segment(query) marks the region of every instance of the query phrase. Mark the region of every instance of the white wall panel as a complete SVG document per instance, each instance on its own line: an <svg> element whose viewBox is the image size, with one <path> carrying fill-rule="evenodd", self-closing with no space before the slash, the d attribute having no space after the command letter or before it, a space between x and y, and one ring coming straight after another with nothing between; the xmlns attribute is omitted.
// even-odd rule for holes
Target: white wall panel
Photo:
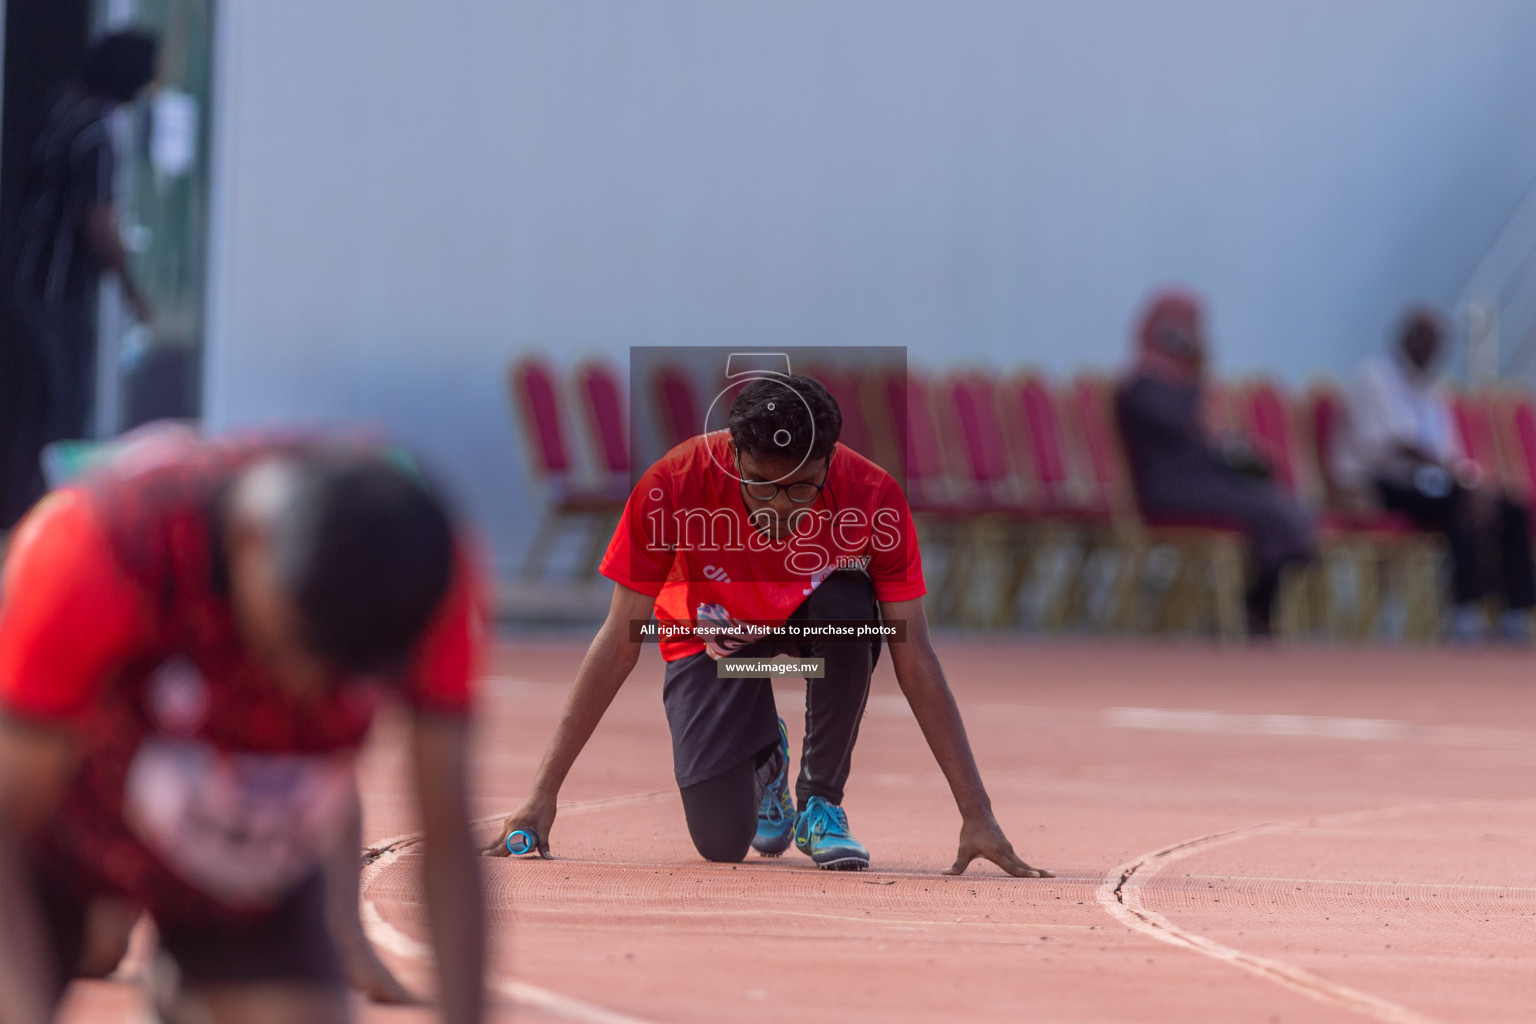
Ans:
<svg viewBox="0 0 1536 1024"><path fill-rule="evenodd" d="M382 421L438 458L509 564L530 529L524 481L503 398L502 373L512 352L540 343L561 359L638 344L903 344L919 365L961 359L1059 370L1120 361L1134 307L1154 281L1187 280L1211 297L1221 368L1274 371L1293 381L1342 369L1373 346L1406 300L1450 301L1536 173L1536 5L1524 0L1228 0L1035 2L503 0L222 0L208 411L215 428L284 418Z"/></svg>

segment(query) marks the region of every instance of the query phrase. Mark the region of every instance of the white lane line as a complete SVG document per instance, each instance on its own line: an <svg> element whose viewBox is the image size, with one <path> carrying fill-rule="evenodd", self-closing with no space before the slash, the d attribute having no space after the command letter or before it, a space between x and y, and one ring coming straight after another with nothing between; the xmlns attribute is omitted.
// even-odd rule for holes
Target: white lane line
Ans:
<svg viewBox="0 0 1536 1024"><path fill-rule="evenodd" d="M515 1002L539 1008L555 1015L590 1024L650 1024L642 1019L598 1007L525 982L514 980L492 981L494 989Z"/></svg>
<svg viewBox="0 0 1536 1024"><path fill-rule="evenodd" d="M1243 714L1208 710L1124 707L1113 707L1102 711L1103 724L1115 728L1228 735L1255 735L1285 737L1303 737L1376 742L1386 741L1449 745L1486 745L1492 743L1529 742L1532 734L1515 730L1460 726L1430 726L1395 720L1283 714Z"/></svg>
<svg viewBox="0 0 1536 1024"><path fill-rule="evenodd" d="M1436 1024L1434 1019L1378 997L1326 979L1283 961L1240 951L1183 928L1143 905L1142 890L1163 866L1211 847L1275 832L1298 830L1304 821L1278 821L1197 837L1147 853L1110 871L1096 892L1096 901L1117 921L1138 932L1177 947L1187 949L1239 968L1321 1002L1389 1024ZM1393 817L1433 807L1462 806L1458 804L1419 804L1344 814L1311 820L1360 821L1375 817ZM1483 806L1481 801L1467 804Z"/></svg>
<svg viewBox="0 0 1536 1024"><path fill-rule="evenodd" d="M1356 887L1365 890L1379 889L1398 890L1402 889L1423 890L1433 890L1430 895L1437 895L1441 889L1450 892L1484 892L1500 894L1536 894L1536 887L1430 882L1345 879L1320 879L1273 876L1203 874L1199 873L1182 876L1199 880L1275 883L1333 887L1346 886Z"/></svg>
<svg viewBox="0 0 1536 1024"><path fill-rule="evenodd" d="M1123 729L1229 735L1245 735L1459 746L1484 746L1504 744L1528 744L1536 739L1536 731L1455 725L1435 726L1397 720L1332 716L1222 712L1214 710L1136 707L1111 707L1098 710L1035 706L998 702L966 702L963 708L990 719L1038 727L1081 727L1096 726ZM911 710L903 696L887 694L873 694L867 701L867 713L873 716L911 718Z"/></svg>
<svg viewBox="0 0 1536 1024"><path fill-rule="evenodd" d="M368 893L375 879L406 851L421 841L422 833L410 833L373 844L366 849L375 856L362 870L360 885L360 914L365 934L377 946L405 959L431 961L431 947L399 930L382 917ZM649 1021L578 1000L527 982L493 977L487 980L487 987L518 1004L534 1007L559 1017L587 1024L655 1024ZM594 808L621 805L655 798L651 792L591 801L571 806ZM506 815L498 814L475 820L472 824L483 825L501 821Z"/></svg>

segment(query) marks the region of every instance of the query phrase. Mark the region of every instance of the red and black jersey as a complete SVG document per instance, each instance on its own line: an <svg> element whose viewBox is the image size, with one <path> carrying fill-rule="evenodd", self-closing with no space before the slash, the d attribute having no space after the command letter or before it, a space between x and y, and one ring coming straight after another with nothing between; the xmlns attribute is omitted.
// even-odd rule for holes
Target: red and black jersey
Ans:
<svg viewBox="0 0 1536 1024"><path fill-rule="evenodd" d="M926 592L912 514L898 484L884 469L840 443L835 444L818 498L795 514L793 535L781 540L769 539L751 524L728 432L720 429L683 442L646 471L633 490L599 569L605 576L637 592L656 597L656 620L669 623L748 622L780 624L834 571L853 568L869 575L879 601L915 600ZM669 662L706 650L704 642L691 638L661 640L661 654Z"/></svg>
<svg viewBox="0 0 1536 1024"><path fill-rule="evenodd" d="M304 442L210 442L177 432L139 441L85 480L46 497L17 530L7 563L0 609L0 707L11 717L65 727L76 735L81 761L61 808L42 836L41 863L85 889L110 891L142 901L159 915L202 921L221 910L259 910L272 901L311 852L277 818L314 816L317 829L350 789L350 757L365 737L384 694L376 680L349 679L323 698L300 704L285 696L242 641L227 593L217 506L236 474L255 461ZM460 556L453 581L418 649L405 684L405 697L415 709L467 715L482 619L478 588L466 559Z"/></svg>

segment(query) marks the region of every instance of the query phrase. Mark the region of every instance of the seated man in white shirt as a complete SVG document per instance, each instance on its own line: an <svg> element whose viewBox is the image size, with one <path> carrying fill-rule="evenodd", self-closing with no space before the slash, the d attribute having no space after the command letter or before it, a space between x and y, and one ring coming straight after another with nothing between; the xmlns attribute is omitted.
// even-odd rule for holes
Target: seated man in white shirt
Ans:
<svg viewBox="0 0 1536 1024"><path fill-rule="evenodd" d="M1482 601L1490 596L1502 599L1501 631L1506 638L1523 642L1531 637L1530 609L1536 602L1536 570L1533 566L1529 518L1526 508L1495 488L1479 465L1465 456L1447 404L1436 382L1435 365L1444 348L1445 328L1439 316L1421 308L1405 316L1392 354L1367 360L1358 371L1349 398L1349 413L1333 458L1338 482L1409 518L1419 528L1444 534L1450 547L1454 607L1451 637L1463 640L1481 639L1486 621Z"/></svg>

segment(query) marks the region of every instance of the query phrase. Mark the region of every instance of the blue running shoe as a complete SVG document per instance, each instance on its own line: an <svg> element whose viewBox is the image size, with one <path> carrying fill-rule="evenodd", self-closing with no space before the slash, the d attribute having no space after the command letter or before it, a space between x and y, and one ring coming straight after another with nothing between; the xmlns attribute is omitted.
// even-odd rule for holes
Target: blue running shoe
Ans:
<svg viewBox="0 0 1536 1024"><path fill-rule="evenodd" d="M796 820L794 838L796 846L823 869L838 870L864 870L869 864L869 851L850 835L845 811L838 805L832 804L820 797L812 796Z"/></svg>
<svg viewBox="0 0 1536 1024"><path fill-rule="evenodd" d="M758 816L757 830L751 844L762 856L777 857L787 849L792 839L795 821L795 805L788 786L789 751L786 726L781 717L779 721L780 739L779 758L780 764L778 772L768 784L761 801Z"/></svg>

